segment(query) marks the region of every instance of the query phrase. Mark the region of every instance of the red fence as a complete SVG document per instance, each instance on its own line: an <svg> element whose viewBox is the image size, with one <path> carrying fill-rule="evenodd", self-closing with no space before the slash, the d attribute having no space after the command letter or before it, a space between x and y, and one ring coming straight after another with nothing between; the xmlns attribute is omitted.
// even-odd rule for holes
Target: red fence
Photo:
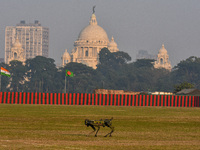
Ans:
<svg viewBox="0 0 200 150"><path fill-rule="evenodd" d="M0 92L0 104L37 104L58 105L99 105L120 106L160 106L181 107L200 107L200 100L199 96L186 96L164 95L129 95L107 94L97 94L75 93L35 93L15 92Z"/></svg>

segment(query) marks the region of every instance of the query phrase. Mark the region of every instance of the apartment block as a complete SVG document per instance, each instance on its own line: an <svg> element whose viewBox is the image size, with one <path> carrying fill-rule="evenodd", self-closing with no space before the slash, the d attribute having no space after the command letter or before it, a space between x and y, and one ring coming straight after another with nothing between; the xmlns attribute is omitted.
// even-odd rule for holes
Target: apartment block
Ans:
<svg viewBox="0 0 200 150"><path fill-rule="evenodd" d="M27 23L24 21L20 21L20 23L15 26L7 26L5 30L5 63L9 64L9 60L11 53L11 49L17 38L21 44L24 51L25 56L25 60L30 58L34 58L34 57L39 55L40 56L48 57L49 53L49 28L41 26L40 22L36 20L34 23L25 24Z"/></svg>

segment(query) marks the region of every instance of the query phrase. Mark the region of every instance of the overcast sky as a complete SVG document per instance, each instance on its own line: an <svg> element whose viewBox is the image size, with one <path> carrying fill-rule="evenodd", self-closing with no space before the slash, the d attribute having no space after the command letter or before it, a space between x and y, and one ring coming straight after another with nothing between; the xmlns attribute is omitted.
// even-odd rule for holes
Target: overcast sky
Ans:
<svg viewBox="0 0 200 150"><path fill-rule="evenodd" d="M181 61L192 56L200 57L200 0L0 0L0 58L4 58L5 40L5 26L14 26L22 20L24 20L28 23L32 23L36 20L39 20L42 26L49 27L50 33L49 57L55 59L57 64L61 63L61 57L66 48L70 53L73 48L74 43L77 39L80 32L83 28L89 24L89 21L92 14L92 7L96 4L95 13L98 23L107 33L110 40L113 35L118 45L119 50L126 52L131 56L133 61L135 61L138 50L147 50L149 54L157 54L163 43L167 49L172 66L174 66Z"/></svg>

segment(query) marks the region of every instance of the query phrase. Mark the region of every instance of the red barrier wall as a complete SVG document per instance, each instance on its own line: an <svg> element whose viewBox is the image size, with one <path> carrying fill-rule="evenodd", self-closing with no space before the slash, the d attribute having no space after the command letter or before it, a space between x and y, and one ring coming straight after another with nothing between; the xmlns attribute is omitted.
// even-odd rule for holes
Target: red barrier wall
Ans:
<svg viewBox="0 0 200 150"><path fill-rule="evenodd" d="M108 94L98 94L76 93L35 93L15 92L0 92L0 104L37 104L58 105L99 105L120 106L160 106L181 107L200 107L200 100L199 96L187 96L165 95L130 95Z"/></svg>

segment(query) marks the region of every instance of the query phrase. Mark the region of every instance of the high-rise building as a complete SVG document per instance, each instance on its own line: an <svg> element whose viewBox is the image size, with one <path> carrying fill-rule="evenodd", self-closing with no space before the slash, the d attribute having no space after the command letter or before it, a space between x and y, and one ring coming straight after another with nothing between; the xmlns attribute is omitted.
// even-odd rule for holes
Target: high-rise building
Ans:
<svg viewBox="0 0 200 150"><path fill-rule="evenodd" d="M46 27L42 27L39 21L38 22L37 20L33 23L26 24L25 21L21 21L20 23L15 26L7 26L5 30L5 63L9 64L9 59L11 56L11 49L16 41L17 38L21 44L24 51L25 59L34 58L34 57L39 55L41 56L48 57L49 49L49 29Z"/></svg>
<svg viewBox="0 0 200 150"><path fill-rule="evenodd" d="M149 54L147 50L139 50L137 56L136 54L136 59L154 59L155 60L156 59L156 55Z"/></svg>

